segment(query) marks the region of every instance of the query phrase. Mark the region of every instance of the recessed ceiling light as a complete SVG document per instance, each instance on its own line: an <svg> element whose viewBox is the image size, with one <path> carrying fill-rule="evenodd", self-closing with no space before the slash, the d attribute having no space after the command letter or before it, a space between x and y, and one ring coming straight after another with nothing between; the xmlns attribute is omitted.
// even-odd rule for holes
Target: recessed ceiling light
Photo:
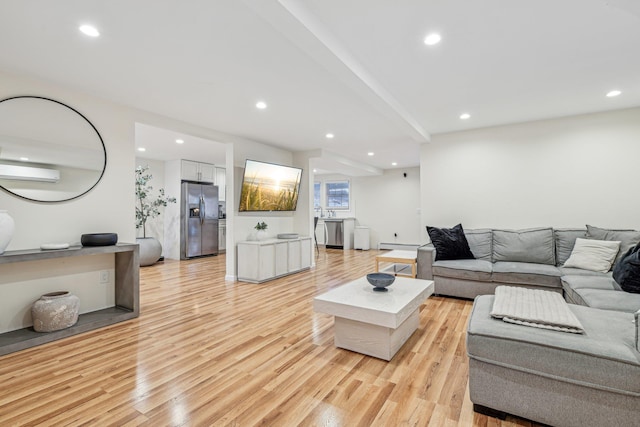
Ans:
<svg viewBox="0 0 640 427"><path fill-rule="evenodd" d="M30 159L27 157L20 157L20 160L23 161L27 161Z"/></svg>
<svg viewBox="0 0 640 427"><path fill-rule="evenodd" d="M441 41L441 37L439 34L435 33L431 33L425 37L424 42L427 45L431 46L437 44Z"/></svg>
<svg viewBox="0 0 640 427"><path fill-rule="evenodd" d="M147 149L143 147L139 147L137 150L140 152L145 152L146 150Z"/></svg>
<svg viewBox="0 0 640 427"><path fill-rule="evenodd" d="M174 141L178 144L183 144L184 142L185 141L181 139L177 139Z"/></svg>
<svg viewBox="0 0 640 427"><path fill-rule="evenodd" d="M313 172L316 173L317 173L317 169L313 169Z"/></svg>
<svg viewBox="0 0 640 427"><path fill-rule="evenodd" d="M374 156L375 153L373 152L368 152L368 154L367 152L368 156Z"/></svg>
<svg viewBox="0 0 640 427"><path fill-rule="evenodd" d="M91 37L98 37L100 34L98 30L94 27L90 25L80 25L79 30L84 34Z"/></svg>
<svg viewBox="0 0 640 427"><path fill-rule="evenodd" d="M621 91L619 90L612 90L605 95L608 97L615 97L620 95L621 93Z"/></svg>
<svg viewBox="0 0 640 427"><path fill-rule="evenodd" d="M328 133L325 135L327 139L333 139L335 135L332 133Z"/></svg>
<svg viewBox="0 0 640 427"><path fill-rule="evenodd" d="M392 162L391 165L393 166L397 166L397 162Z"/></svg>
<svg viewBox="0 0 640 427"><path fill-rule="evenodd" d="M470 114L466 113L464 113L459 116L460 119L465 120L469 119L471 117Z"/></svg>
<svg viewBox="0 0 640 427"><path fill-rule="evenodd" d="M265 109L267 108L267 104L263 101L260 101L255 104L256 108L261 109Z"/></svg>

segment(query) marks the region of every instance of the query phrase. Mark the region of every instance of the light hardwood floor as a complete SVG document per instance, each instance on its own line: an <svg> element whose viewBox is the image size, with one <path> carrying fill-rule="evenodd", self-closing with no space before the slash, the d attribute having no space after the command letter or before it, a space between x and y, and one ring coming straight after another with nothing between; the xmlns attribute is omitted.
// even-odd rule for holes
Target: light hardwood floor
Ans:
<svg viewBox="0 0 640 427"><path fill-rule="evenodd" d="M374 270L376 251L320 250L315 269L262 284L224 283L225 256L183 261L168 261L141 269L141 318L6 356L0 358L0 426L62 425L131 426L200 426L219 425L242 426L494 426L535 425L527 421L511 417L504 421L473 413L467 390L468 373L464 331L473 302L432 296L421 308L420 326L390 363L333 347L333 317L313 312L312 297Z"/></svg>

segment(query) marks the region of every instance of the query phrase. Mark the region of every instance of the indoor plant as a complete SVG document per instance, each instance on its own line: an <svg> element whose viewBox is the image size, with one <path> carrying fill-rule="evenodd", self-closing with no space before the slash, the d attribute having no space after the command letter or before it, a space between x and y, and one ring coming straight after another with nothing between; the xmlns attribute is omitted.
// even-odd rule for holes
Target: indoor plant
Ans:
<svg viewBox="0 0 640 427"><path fill-rule="evenodd" d="M257 230L256 235L256 240L263 240L265 239L267 235L266 231L268 227L268 226L263 220L262 222L258 222L254 228Z"/></svg>
<svg viewBox="0 0 640 427"><path fill-rule="evenodd" d="M162 246L155 238L146 236L146 224L148 219L157 217L161 214L160 207L166 207L168 203L175 203L177 198L165 196L164 189L159 189L157 195L152 195L153 188L149 183L153 176L148 173L148 166L138 166L135 171L136 175L135 185L136 203L136 229L142 228L143 233L143 237L136 240L140 246L140 265L144 266L153 264L159 259L162 252Z"/></svg>

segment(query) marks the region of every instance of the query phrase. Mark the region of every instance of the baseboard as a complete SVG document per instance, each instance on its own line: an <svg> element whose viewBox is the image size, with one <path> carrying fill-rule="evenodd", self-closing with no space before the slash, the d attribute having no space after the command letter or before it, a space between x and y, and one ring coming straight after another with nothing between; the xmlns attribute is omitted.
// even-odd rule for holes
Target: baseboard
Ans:
<svg viewBox="0 0 640 427"><path fill-rule="evenodd" d="M225 281L230 282L235 282L237 279L238 278L234 275L226 275L225 277Z"/></svg>
<svg viewBox="0 0 640 427"><path fill-rule="evenodd" d="M423 246L420 244L414 244L392 243L386 243L382 242L378 244L378 249L381 250L417 250L418 247Z"/></svg>

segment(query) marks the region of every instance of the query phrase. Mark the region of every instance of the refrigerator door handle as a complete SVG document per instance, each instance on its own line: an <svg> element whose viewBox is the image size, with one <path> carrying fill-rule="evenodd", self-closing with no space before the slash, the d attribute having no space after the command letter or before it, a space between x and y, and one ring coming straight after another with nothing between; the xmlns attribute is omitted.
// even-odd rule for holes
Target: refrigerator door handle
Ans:
<svg viewBox="0 0 640 427"><path fill-rule="evenodd" d="M204 222L206 205L204 198L201 194L200 199L200 218L201 224Z"/></svg>

